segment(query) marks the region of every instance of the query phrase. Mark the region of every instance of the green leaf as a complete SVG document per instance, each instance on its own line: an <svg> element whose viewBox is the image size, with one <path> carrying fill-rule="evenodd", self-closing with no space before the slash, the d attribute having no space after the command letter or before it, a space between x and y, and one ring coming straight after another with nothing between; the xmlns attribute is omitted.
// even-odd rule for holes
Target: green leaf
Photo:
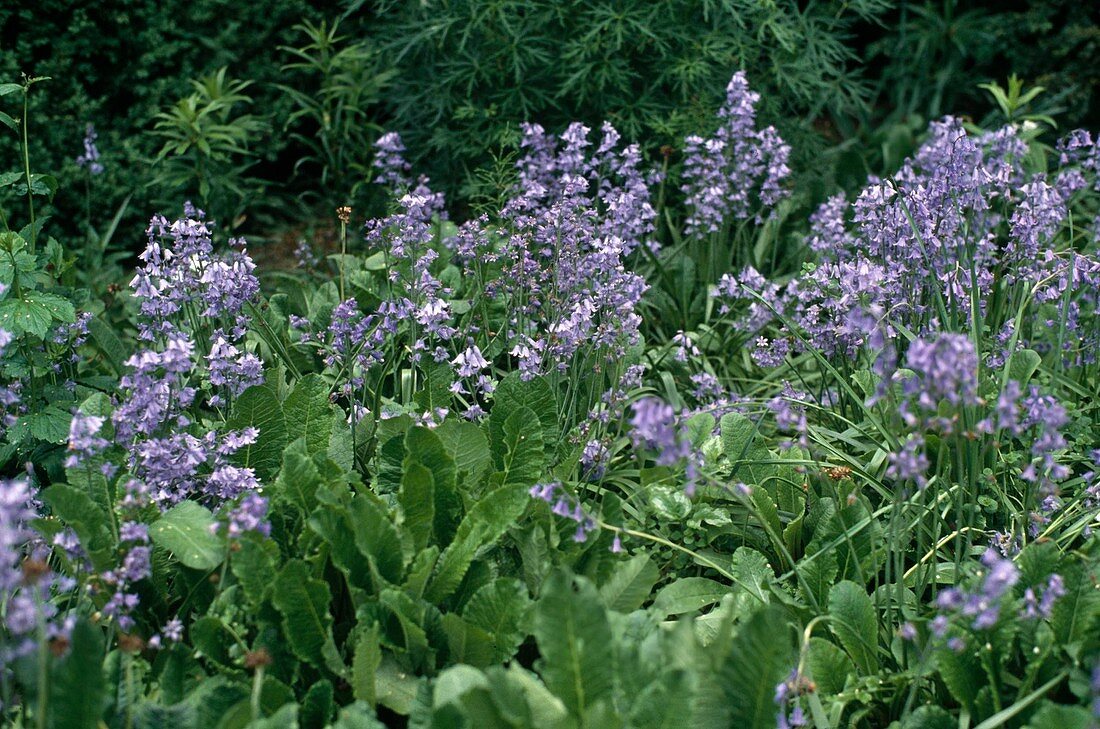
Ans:
<svg viewBox="0 0 1100 729"><path fill-rule="evenodd" d="M326 582L311 577L306 562L295 559L287 562L277 576L272 591L272 601L284 620L284 635L296 657L317 667L326 666L329 645L334 650L331 633L330 591Z"/></svg>
<svg viewBox="0 0 1100 729"><path fill-rule="evenodd" d="M1011 354L1005 366L1007 378L1016 381L1022 388L1026 385L1041 365L1042 359L1038 353L1030 349L1020 349Z"/></svg>
<svg viewBox="0 0 1100 729"><path fill-rule="evenodd" d="M329 389L319 375L307 374L299 380L293 390L283 403L282 408L285 415L287 438L288 442L304 437L307 451L310 455L323 452L328 448L334 414L333 408L329 400Z"/></svg>
<svg viewBox="0 0 1100 729"><path fill-rule="evenodd" d="M473 423L460 420L448 419L433 431L440 439L453 459L458 472L465 475L464 480L461 476L458 485L461 491L468 491L482 481L491 464L491 457L488 440L483 430Z"/></svg>
<svg viewBox="0 0 1100 729"><path fill-rule="evenodd" d="M958 723L946 709L938 706L926 705L918 708L902 721L901 729L957 729Z"/></svg>
<svg viewBox="0 0 1100 729"><path fill-rule="evenodd" d="M240 449L231 457L232 461L242 467L251 467L262 480L271 478L282 463L283 451L287 443L286 421L276 393L269 386L259 385L248 388L236 399L231 417L226 422L227 429L235 430L254 426L259 432L256 442Z"/></svg>
<svg viewBox="0 0 1100 729"><path fill-rule="evenodd" d="M379 641L379 630L376 623L368 629L362 630L355 644L355 651L352 668L351 684L354 697L358 700L367 702L373 707L376 703L375 675L382 661L382 653Z"/></svg>
<svg viewBox="0 0 1100 729"><path fill-rule="evenodd" d="M406 465L398 495L398 501L402 509L403 519L402 526L411 535L414 551L418 552L428 544L432 535L435 510L435 490L431 471L421 464L413 462Z"/></svg>
<svg viewBox="0 0 1100 729"><path fill-rule="evenodd" d="M534 420L541 428L541 442L547 445L556 443L559 436L559 425L557 407L553 391L544 377L537 377L527 381L522 380L519 372L512 372L500 381L494 393L494 402L489 421L490 439L493 457L498 469L502 469L501 463L507 451L500 445L504 442L503 425L519 410L526 407L534 416Z"/></svg>
<svg viewBox="0 0 1100 729"><path fill-rule="evenodd" d="M794 655L788 635L788 626L778 606L756 612L749 621L740 627L730 643L724 659L716 675L709 677L698 698L694 720L701 726L727 726L742 729L774 729L777 711L774 701L775 687L786 675L794 664Z"/></svg>
<svg viewBox="0 0 1100 729"><path fill-rule="evenodd" d="M401 668L392 657L386 656L382 661L375 674L376 691L378 703L403 716L408 715L416 699L421 680Z"/></svg>
<svg viewBox="0 0 1100 729"><path fill-rule="evenodd" d="M324 729L329 723L334 711L334 691L332 683L325 678L312 684L302 699L298 717L298 726L302 729Z"/></svg>
<svg viewBox="0 0 1100 729"><path fill-rule="evenodd" d="M349 504L348 511L354 531L356 544L361 552L369 557L380 577L392 584L399 584L404 570L404 557L398 532L381 507L369 494L358 494Z"/></svg>
<svg viewBox="0 0 1100 729"><path fill-rule="evenodd" d="M846 653L834 644L826 639L814 636L810 639L807 651L807 665L809 677L816 683L817 689L822 695L827 696L838 693L843 690L847 677L855 674L855 667Z"/></svg>
<svg viewBox="0 0 1100 729"><path fill-rule="evenodd" d="M628 613L640 607L649 596L660 575L658 568L648 555L643 553L618 563L612 575L599 589L601 599L609 610L624 613Z"/></svg>
<svg viewBox="0 0 1100 729"><path fill-rule="evenodd" d="M1074 562L1064 569L1062 574L1067 593L1055 602L1051 617L1051 626L1058 642L1064 645L1073 643L1083 639L1095 628L1100 620L1100 589L1096 589L1100 581L1095 564Z"/></svg>
<svg viewBox="0 0 1100 729"><path fill-rule="evenodd" d="M98 571L113 567L113 553L116 543L110 527L111 521L108 513L93 500L92 495L66 484L56 484L45 490L43 496L53 513L76 532L84 549L88 552L93 565Z"/></svg>
<svg viewBox="0 0 1100 729"><path fill-rule="evenodd" d="M385 725L377 717L371 706L359 701L341 709L336 722L332 725L333 729L386 729Z"/></svg>
<svg viewBox="0 0 1100 729"><path fill-rule="evenodd" d="M316 463L308 451L308 447L304 438L298 438L288 445L282 455L282 467L272 489L273 494L292 503L304 514L308 514L313 509L317 502L316 494L324 480Z"/></svg>
<svg viewBox="0 0 1100 729"><path fill-rule="evenodd" d="M1093 729L1095 725L1094 717L1090 711L1080 706L1068 706L1045 702L1026 724L1026 729Z"/></svg>
<svg viewBox="0 0 1100 729"><path fill-rule="evenodd" d="M544 585L535 612L534 634L540 651L539 671L549 689L560 698L574 717L584 717L589 708L601 700L610 698L615 681L615 667L611 628L606 611L594 586L587 580L559 570L553 573Z"/></svg>
<svg viewBox="0 0 1100 729"><path fill-rule="evenodd" d="M72 630L69 653L51 666L51 679L49 697L49 726L55 729L94 729L98 727L104 712L106 696L106 682L103 672L104 657L102 631L81 617Z"/></svg>
<svg viewBox="0 0 1100 729"><path fill-rule="evenodd" d="M977 655L971 651L956 652L944 646L935 652L936 664L939 670L941 678L953 697L971 711L980 691L985 684L984 673Z"/></svg>
<svg viewBox="0 0 1100 729"><path fill-rule="evenodd" d="M480 587L465 605L462 616L466 622L483 630L490 636L493 649L490 661L496 664L511 659L527 635L527 624L532 602L523 584L517 580L500 578Z"/></svg>
<svg viewBox="0 0 1100 729"><path fill-rule="evenodd" d="M864 675L871 675L877 671L879 664L878 651L878 624L876 611L866 590L858 584L845 580L834 585L829 593L829 603L830 627L841 643Z"/></svg>
<svg viewBox="0 0 1100 729"><path fill-rule="evenodd" d="M50 405L38 412L20 419L20 423L24 423L34 437L44 442L58 444L67 443L72 416L69 411L54 405Z"/></svg>
<svg viewBox="0 0 1100 729"><path fill-rule="evenodd" d="M438 604L457 589L473 561L478 550L497 541L523 515L530 499L526 489L515 485L504 485L488 494L475 504L465 516L456 531L455 538L441 554L434 574L426 592L426 599L434 604Z"/></svg>
<svg viewBox="0 0 1100 729"><path fill-rule="evenodd" d="M455 463L440 438L430 429L418 426L408 429L405 435L405 453L403 468L407 471L414 463L423 466L431 474L433 487L432 528L436 540L441 546L449 543L453 537L461 514L462 502L456 490L456 474Z"/></svg>
<svg viewBox="0 0 1100 729"><path fill-rule="evenodd" d="M730 587L709 578L699 577L687 577L678 579L662 588L658 593L651 608L655 615L662 617L693 612L718 602L731 591Z"/></svg>
<svg viewBox="0 0 1100 729"><path fill-rule="evenodd" d="M279 551L272 542L249 538L245 538L238 541L238 549L232 552L230 566L233 573L243 588L246 596L253 607L258 608L264 601L276 575L275 562Z"/></svg>
<svg viewBox="0 0 1100 729"><path fill-rule="evenodd" d="M23 298L10 298L0 301L0 329L8 331L16 336L26 333L32 334L41 338L45 337L53 318L50 310L35 300L30 295L35 292L24 292Z"/></svg>
<svg viewBox="0 0 1100 729"><path fill-rule="evenodd" d="M494 663L494 649L492 637L488 632L477 626L472 625L454 613L449 613L442 616L442 627L447 639L447 645L450 652L450 659L455 662L479 668L485 668Z"/></svg>
<svg viewBox="0 0 1100 729"><path fill-rule="evenodd" d="M346 576L349 585L363 589L371 589L370 577L371 573L369 557L360 550L356 542L354 529L347 509L342 506L320 505L311 514L308 521L310 528L322 538L329 546L329 556L333 564Z"/></svg>
<svg viewBox="0 0 1100 729"><path fill-rule="evenodd" d="M215 524L214 517L208 509L194 502L183 501L170 509L159 519L149 527L149 536L156 545L168 550L182 563L188 567L201 570L212 570L224 560L226 550L224 540L210 530Z"/></svg>
<svg viewBox="0 0 1100 729"><path fill-rule="evenodd" d="M494 447L503 450L498 462L499 484L516 484L526 488L534 484L542 475L545 463L544 446L535 413L527 407L519 407L511 413L501 427L499 443L494 441Z"/></svg>

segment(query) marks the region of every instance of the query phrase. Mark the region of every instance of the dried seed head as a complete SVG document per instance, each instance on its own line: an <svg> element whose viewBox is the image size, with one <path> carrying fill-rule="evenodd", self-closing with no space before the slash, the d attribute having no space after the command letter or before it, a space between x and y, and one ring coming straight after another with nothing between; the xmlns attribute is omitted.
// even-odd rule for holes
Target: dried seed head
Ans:
<svg viewBox="0 0 1100 729"><path fill-rule="evenodd" d="M349 223L352 210L351 206L341 206L336 209L337 216L341 223L345 224L345 225Z"/></svg>
<svg viewBox="0 0 1100 729"><path fill-rule="evenodd" d="M247 668L254 669L269 666L272 662L272 657L266 648L261 647L257 650L247 652L244 657L244 663Z"/></svg>
<svg viewBox="0 0 1100 729"><path fill-rule="evenodd" d="M118 639L118 646L121 651L129 653L137 653L143 650L145 646L144 640L139 636L135 634L121 634Z"/></svg>
<svg viewBox="0 0 1100 729"><path fill-rule="evenodd" d="M49 566L45 561L33 558L28 558L23 561L22 566L23 580L25 585L33 585L49 573Z"/></svg>

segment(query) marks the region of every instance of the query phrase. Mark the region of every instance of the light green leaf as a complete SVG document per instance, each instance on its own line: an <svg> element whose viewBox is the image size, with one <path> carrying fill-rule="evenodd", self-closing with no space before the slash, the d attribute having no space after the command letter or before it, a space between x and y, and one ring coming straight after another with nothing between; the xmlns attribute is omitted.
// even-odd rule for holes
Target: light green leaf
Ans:
<svg viewBox="0 0 1100 729"><path fill-rule="evenodd" d="M559 570L554 572L544 585L536 607L534 632L541 656L538 669L548 688L560 698L574 717L584 717L589 708L601 700L610 698L615 682L615 652L608 649L612 644L612 634L606 611L594 586L587 580Z"/></svg>
<svg viewBox="0 0 1100 729"><path fill-rule="evenodd" d="M293 441L299 438L304 438L307 451L310 455L323 452L327 449L332 430L334 410L329 400L329 389L319 375L309 374L300 379L282 405L286 423L287 441Z"/></svg>
<svg viewBox="0 0 1100 729"><path fill-rule="evenodd" d="M663 617L677 615L696 611L720 601L722 597L731 591L730 587L711 579L702 577L686 577L678 579L662 588L658 593L651 608L656 616Z"/></svg>
<svg viewBox="0 0 1100 729"><path fill-rule="evenodd" d="M608 609L626 614L640 607L649 596L660 575L658 568L648 555L643 553L618 563L610 578L599 589L601 599Z"/></svg>
<svg viewBox="0 0 1100 729"><path fill-rule="evenodd" d="M845 580L834 585L830 591L828 603L831 629L864 675L871 675L877 671L879 665L878 650L878 627L877 614L869 596L863 587L853 582Z"/></svg>
<svg viewBox="0 0 1100 729"><path fill-rule="evenodd" d="M170 551L181 563L190 568L202 570L211 570L220 565L225 557L226 548L223 539L212 531L215 521L210 511L197 503L189 501L183 501L170 509L159 519L149 527L149 536L155 544Z"/></svg>

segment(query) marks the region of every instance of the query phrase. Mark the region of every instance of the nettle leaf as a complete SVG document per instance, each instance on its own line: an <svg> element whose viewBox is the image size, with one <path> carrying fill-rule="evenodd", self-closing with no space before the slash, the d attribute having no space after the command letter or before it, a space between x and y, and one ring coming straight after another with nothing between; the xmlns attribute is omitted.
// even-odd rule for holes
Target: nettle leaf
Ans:
<svg viewBox="0 0 1100 729"><path fill-rule="evenodd" d="M561 699L574 717L583 717L598 702L610 699L615 681L615 653L612 649L612 633L607 613L594 586L587 579L559 570L552 574L544 585L535 611L534 632L541 656L537 667L548 688Z"/></svg>
<svg viewBox="0 0 1100 729"><path fill-rule="evenodd" d="M501 427L499 443L494 442L494 447L500 449L501 454L497 462L498 472L495 476L496 482L502 484L514 484L524 487L530 487L542 476L545 463L544 444L534 411L524 407L520 407L511 413Z"/></svg>
<svg viewBox="0 0 1100 729"><path fill-rule="evenodd" d="M559 435L559 426L557 406L553 391L544 377L538 377L525 381L514 371L501 380L494 393L494 402L489 421L490 440L494 459L498 468L507 451L504 445L504 424L521 408L527 408L533 416L533 422L541 426L541 441L547 445L556 443Z"/></svg>
<svg viewBox="0 0 1100 729"><path fill-rule="evenodd" d="M45 337L54 318L50 310L33 296L36 292L30 291L24 291L22 297L10 297L0 302L0 329L8 331L16 336L28 333L41 338Z"/></svg>
<svg viewBox="0 0 1100 729"><path fill-rule="evenodd" d="M328 665L335 648L331 634L332 620L330 609L330 590L324 581L312 578L307 564L301 560L294 559L287 562L276 577L272 592L272 601L284 620L284 634L296 657L317 667Z"/></svg>
<svg viewBox="0 0 1100 729"><path fill-rule="evenodd" d="M201 570L211 570L220 565L225 557L226 549L223 538L211 531L216 522L211 512L203 506L191 501L184 501L169 509L164 515L149 527L149 536L156 545L168 550L183 564L188 567Z"/></svg>
<svg viewBox="0 0 1100 729"><path fill-rule="evenodd" d="M334 417L334 409L329 400L329 388L318 374L309 374L299 379L293 390L282 405L286 423L287 441L293 441L299 438L304 438L307 452L312 455L327 450L332 430L332 424Z"/></svg>
<svg viewBox="0 0 1100 729"><path fill-rule="evenodd" d="M55 405L50 405L39 412L20 418L19 427L25 427L36 439L50 443L58 444L67 443L72 417L70 412Z"/></svg>
<svg viewBox="0 0 1100 729"><path fill-rule="evenodd" d="M610 578L599 589L600 597L606 607L612 611L628 613L640 607L649 596L660 575L659 570L648 554L643 553L621 562L616 567Z"/></svg>
<svg viewBox="0 0 1100 729"><path fill-rule="evenodd" d="M232 462L243 467L252 467L260 479L270 479L280 467L287 442L286 423L282 407L274 390L264 384L247 388L236 400L232 414L225 424L227 428L232 430L254 427L259 431L256 442L240 449L231 458Z"/></svg>
<svg viewBox="0 0 1100 729"><path fill-rule="evenodd" d="M426 599L436 605L454 592L458 587L480 549L497 541L522 516L530 500L526 488L514 485L504 485L488 494L475 504L465 516L459 525L453 541L441 554L434 573L426 591Z"/></svg>
<svg viewBox="0 0 1100 729"><path fill-rule="evenodd" d="M877 614L869 596L861 585L845 580L834 585L830 591L828 605L831 629L864 675L870 675L876 672L879 666L878 649L878 623Z"/></svg>
<svg viewBox="0 0 1100 729"><path fill-rule="evenodd" d="M526 637L528 619L533 604L524 585L517 580L501 578L480 587L465 605L462 616L467 623L486 632L491 639L492 651L490 662L499 663L510 660Z"/></svg>

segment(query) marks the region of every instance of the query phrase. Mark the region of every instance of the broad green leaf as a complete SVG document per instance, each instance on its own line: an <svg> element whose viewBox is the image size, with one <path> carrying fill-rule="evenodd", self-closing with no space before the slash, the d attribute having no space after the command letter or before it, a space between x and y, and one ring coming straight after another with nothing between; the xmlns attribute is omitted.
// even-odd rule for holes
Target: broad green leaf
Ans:
<svg viewBox="0 0 1100 729"><path fill-rule="evenodd" d="M1042 363L1042 357L1032 349L1022 349L1014 352L1010 355L1006 366L1008 380L1015 380L1024 389Z"/></svg>
<svg viewBox="0 0 1100 729"><path fill-rule="evenodd" d="M614 651L608 649L612 644L612 634L606 611L594 586L587 580L560 570L553 573L544 585L535 611L534 632L541 656L538 667L547 687L562 700L573 716L582 718L591 706L611 696L615 680Z"/></svg>
<svg viewBox="0 0 1100 729"><path fill-rule="evenodd" d="M106 702L106 682L103 669L104 652L102 630L81 617L72 630L69 652L52 665L50 672L48 725L54 729L97 729L102 719Z"/></svg>
<svg viewBox="0 0 1100 729"><path fill-rule="evenodd" d="M94 499L91 495L68 484L56 484L45 490L42 495L54 514L75 531L97 570L103 570L113 566L113 552L116 545L110 526L110 516Z"/></svg>
<svg viewBox="0 0 1100 729"><path fill-rule="evenodd" d="M855 667L846 653L833 643L823 638L814 636L810 639L807 652L807 667L809 677L816 683L817 689L822 695L827 696L838 693L843 690L847 678L855 674Z"/></svg>
<svg viewBox="0 0 1100 729"><path fill-rule="evenodd" d="M304 438L307 451L310 455L323 452L327 449L331 435L334 410L329 400L329 388L318 374L308 374L300 379L282 405L286 423L287 441L293 441L299 438Z"/></svg>
<svg viewBox="0 0 1100 729"><path fill-rule="evenodd" d="M414 551L418 552L427 545L432 535L435 510L435 490L431 471L427 467L415 462L406 464L397 500L401 506L403 517L402 527L411 535Z"/></svg>
<svg viewBox="0 0 1100 729"><path fill-rule="evenodd" d="M488 632L477 626L472 625L467 621L452 612L444 615L442 619L442 627L447 639L447 645L450 652L450 659L455 662L465 664L479 668L484 668L494 663L495 652L492 637Z"/></svg>
<svg viewBox="0 0 1100 729"><path fill-rule="evenodd" d="M985 675L977 655L971 651L956 652L949 648L943 647L935 651L936 664L941 678L954 698L972 711L980 691L986 682Z"/></svg>
<svg viewBox="0 0 1100 729"><path fill-rule="evenodd" d="M442 441L432 430L422 427L412 427L405 434L405 454L403 467L407 471L412 464L419 464L426 468L432 476L433 494L433 516L432 527L436 541L441 545L449 543L453 537L462 511L462 501L456 490L456 474L455 463Z"/></svg>
<svg viewBox="0 0 1100 729"><path fill-rule="evenodd" d="M323 729L327 726L334 712L334 691L332 683L325 678L312 684L302 699L298 715L298 726L302 729Z"/></svg>
<svg viewBox="0 0 1100 729"><path fill-rule="evenodd" d="M479 588L465 605L462 616L466 622L483 630L490 636L493 648L492 663L500 663L510 659L526 637L528 620L532 602L523 584L515 579L499 578Z"/></svg>
<svg viewBox="0 0 1100 729"><path fill-rule="evenodd" d="M330 609L330 592L327 584L310 576L307 563L296 559L287 562L277 576L272 591L272 601L284 620L284 634L296 657L317 667L325 666L328 658L326 650L332 642L331 630L332 620Z"/></svg>
<svg viewBox="0 0 1100 729"><path fill-rule="evenodd" d="M232 414L225 424L231 431L255 426L259 432L256 442L238 450L230 459L241 467L251 467L262 480L270 479L280 467L287 442L286 421L276 393L265 384L247 388L235 401Z"/></svg>
<svg viewBox="0 0 1100 729"><path fill-rule="evenodd" d="M748 622L740 626L732 640L716 675L708 675L696 701L694 721L700 726L726 726L741 729L771 729L775 727L777 709L774 702L775 687L787 674L796 661L787 623L778 607L770 607L756 613Z"/></svg>
<svg viewBox="0 0 1100 729"><path fill-rule="evenodd" d="M375 675L382 660L382 653L379 641L379 630L376 624L361 631L355 645L355 651L352 668L351 683L354 697L358 700L367 702L373 707L376 703Z"/></svg>
<svg viewBox="0 0 1100 729"><path fill-rule="evenodd" d="M298 438L288 445L282 455L282 467L271 490L272 494L293 504L304 514L308 514L317 503L316 493L324 481L317 464L308 451L308 447L304 438Z"/></svg>
<svg viewBox="0 0 1100 729"><path fill-rule="evenodd" d="M5 330L16 336L28 333L44 339L53 318L48 308L28 297L31 292L26 292L23 298L10 297L0 302L0 330Z"/></svg>
<svg viewBox="0 0 1100 729"><path fill-rule="evenodd" d="M398 532L381 507L369 494L359 494L349 503L348 512L355 533L355 542L361 552L370 558L379 575L392 584L399 584L404 570L404 557Z"/></svg>
<svg viewBox="0 0 1100 729"><path fill-rule="evenodd" d="M869 596L863 587L846 579L834 585L830 591L828 603L831 629L864 675L873 675L879 667L878 649L878 625L877 614Z"/></svg>
<svg viewBox="0 0 1100 729"><path fill-rule="evenodd" d="M21 419L34 437L44 442L58 444L66 443L68 439L72 417L69 411L50 404L39 412L26 416Z"/></svg>
<svg viewBox="0 0 1100 729"><path fill-rule="evenodd" d="M608 609L626 614L640 607L649 596L660 575L658 568L648 554L637 554L630 559L619 562L611 576L599 589L601 599Z"/></svg>
<svg viewBox="0 0 1100 729"><path fill-rule="evenodd" d="M1096 724L1095 717L1088 709L1078 706L1059 705L1049 701L1042 704L1028 722L1025 729L1095 729Z"/></svg>
<svg viewBox="0 0 1100 729"><path fill-rule="evenodd" d="M386 729L385 725L377 717L373 709L362 701L359 701L341 709L336 721L332 726L332 729Z"/></svg>
<svg viewBox="0 0 1100 729"><path fill-rule="evenodd" d="M494 402L489 422L491 450L498 469L502 470L501 462L508 450L501 445L504 441L503 426L521 407L530 410L541 429L541 442L548 447L557 442L560 428L557 407L553 391L547 381L540 376L524 382L519 372L513 372L500 381L494 393Z"/></svg>
<svg viewBox="0 0 1100 729"><path fill-rule="evenodd" d="M502 425L500 435L501 439L500 443L494 443L494 447L503 448L502 454L498 462L499 484L516 484L526 488L537 482L542 475L545 463L544 446L534 411L524 407L518 407Z"/></svg>
<svg viewBox="0 0 1100 729"><path fill-rule="evenodd" d="M327 505L320 505L311 514L308 521L310 528L329 545L329 556L333 563L346 577L350 585L363 589L370 589L371 585L369 559L359 548L356 542L355 532L347 509L341 506Z"/></svg>
<svg viewBox="0 0 1100 729"><path fill-rule="evenodd" d="M926 705L919 707L902 722L901 729L957 729L958 723L947 710L939 706Z"/></svg>
<svg viewBox="0 0 1100 729"><path fill-rule="evenodd" d="M426 592L426 598L434 604L438 604L457 589L479 549L495 542L523 515L530 499L526 489L515 485L504 485L486 495L472 507L462 520L450 545L441 554L434 574Z"/></svg>
<svg viewBox="0 0 1100 729"><path fill-rule="evenodd" d="M473 423L454 419L448 419L434 430L435 434L441 439L454 461L459 474L465 474L465 478L458 483L459 491L466 493L482 481L491 464L491 457L488 440L483 430Z"/></svg>
<svg viewBox="0 0 1100 729"><path fill-rule="evenodd" d="M391 656L385 656L380 664L375 674L376 695L378 703L400 715L407 716L417 697L417 693L422 680L401 668Z"/></svg>
<svg viewBox="0 0 1100 729"><path fill-rule="evenodd" d="M176 558L187 567L202 570L211 570L220 565L226 555L226 547L223 539L212 531L216 521L210 511L196 502L184 501L169 509L164 515L149 527L149 536L155 544L173 553Z"/></svg>
<svg viewBox="0 0 1100 729"><path fill-rule="evenodd" d="M264 601L276 575L275 560L279 554L277 548L269 549L268 546L275 547L271 541L263 542L251 537L239 540L237 548L231 552L230 568L243 588L246 595L253 608L258 608Z"/></svg>
<svg viewBox="0 0 1100 729"><path fill-rule="evenodd" d="M698 577L686 577L678 579L662 588L658 593L651 608L656 616L662 617L693 612L720 601L723 596L731 592L731 588L710 578Z"/></svg>
<svg viewBox="0 0 1100 729"><path fill-rule="evenodd" d="M1055 602L1050 623L1057 640L1063 645L1073 643L1081 640L1094 631L1100 618L1100 589L1096 589L1100 581L1095 564L1077 562L1071 564L1063 570L1063 575L1066 594Z"/></svg>

